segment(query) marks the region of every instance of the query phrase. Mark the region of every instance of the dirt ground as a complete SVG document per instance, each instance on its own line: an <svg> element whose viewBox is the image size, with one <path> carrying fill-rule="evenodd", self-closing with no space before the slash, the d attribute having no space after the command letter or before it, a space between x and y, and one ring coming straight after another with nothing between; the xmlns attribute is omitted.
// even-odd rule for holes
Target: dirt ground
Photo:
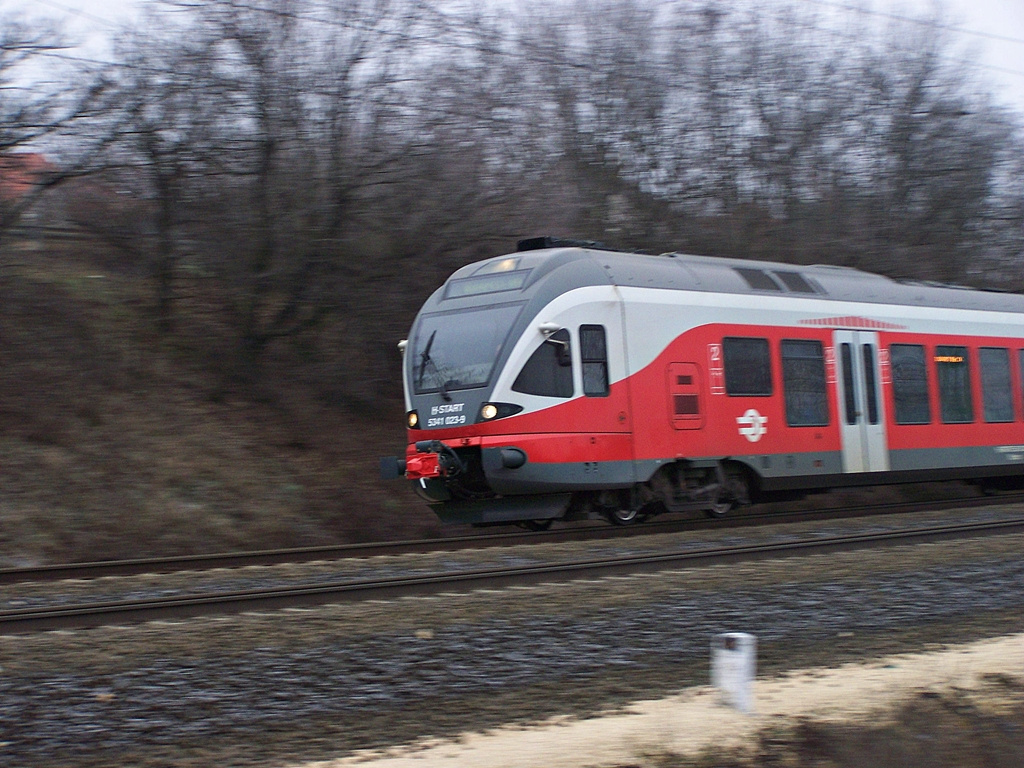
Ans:
<svg viewBox="0 0 1024 768"><path fill-rule="evenodd" d="M940 697L952 692L977 701L983 708L999 710L1008 679L1018 693L1024 678L1024 633L923 653L889 656L870 663L800 670L780 677L757 679L754 688L754 712L746 716L724 704L718 692L710 687L692 687L666 699L636 702L626 710L587 720L556 718L534 726L501 728L481 733L468 733L451 740L428 740L381 750L367 750L343 759L304 764L301 768L344 768L351 765L381 768L465 767L510 768L541 766L548 768L588 768L665 764L667 754L677 758L697 757L711 748L741 754L770 731L810 722L877 726L915 695Z"/></svg>

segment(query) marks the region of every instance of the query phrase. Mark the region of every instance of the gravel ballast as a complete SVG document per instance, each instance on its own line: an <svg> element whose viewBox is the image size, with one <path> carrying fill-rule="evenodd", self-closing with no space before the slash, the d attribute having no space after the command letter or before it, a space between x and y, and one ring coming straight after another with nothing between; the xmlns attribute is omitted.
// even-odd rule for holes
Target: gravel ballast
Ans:
<svg viewBox="0 0 1024 768"><path fill-rule="evenodd" d="M707 680L708 643L715 633L732 630L754 632L759 640L759 669L765 673L992 636L1024 630L1024 536L1010 535L955 542L801 557L637 576L280 612L0 638L0 763L13 766L134 764L155 766L256 765L334 757L351 750L532 720L559 713L587 716ZM492 551L494 561L540 554Z"/></svg>

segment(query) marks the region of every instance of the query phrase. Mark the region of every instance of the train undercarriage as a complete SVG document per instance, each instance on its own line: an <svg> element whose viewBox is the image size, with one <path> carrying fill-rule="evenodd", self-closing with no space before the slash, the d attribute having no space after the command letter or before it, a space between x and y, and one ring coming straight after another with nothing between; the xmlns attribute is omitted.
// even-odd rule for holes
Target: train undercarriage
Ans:
<svg viewBox="0 0 1024 768"><path fill-rule="evenodd" d="M724 460L697 462L677 461L661 466L648 481L618 487L577 490L564 489L555 484L548 488L531 487L521 495L495 493L487 479L479 448L452 448L438 441L416 445L417 449L437 455L438 476L416 482L418 495L434 507L443 520L481 525L517 523L536 530L546 527L555 519L574 520L604 518L616 525L629 525L666 512L680 513L699 512L712 517L722 517L735 507L750 504L757 495L759 484L757 474L740 462ZM521 460L514 449L504 449L500 459L510 465Z"/></svg>

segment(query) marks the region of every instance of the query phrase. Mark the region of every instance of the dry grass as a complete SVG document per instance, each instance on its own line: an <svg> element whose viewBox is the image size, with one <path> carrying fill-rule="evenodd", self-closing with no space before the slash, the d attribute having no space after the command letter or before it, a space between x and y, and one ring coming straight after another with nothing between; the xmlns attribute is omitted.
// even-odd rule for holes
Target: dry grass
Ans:
<svg viewBox="0 0 1024 768"><path fill-rule="evenodd" d="M871 724L833 723L805 719L763 731L752 749L724 753L719 749L691 759L669 753L645 756L631 768L870 768L877 766L898 766L902 768L1020 768L1024 754L1024 681L1009 676L995 675L988 678L986 687L979 692L955 690L919 692L890 714Z"/></svg>
<svg viewBox="0 0 1024 768"><path fill-rule="evenodd" d="M315 370L332 370L343 363L307 339L274 352L258 393L235 384L225 361L231 347L230 334L197 291L188 292L178 331L163 338L155 333L149 314L145 280L97 266L97 260L74 254L34 254L19 254L0 271L0 565L296 545L394 535L435 526L431 513L411 499L403 484L383 485L376 478L377 456L398 451L403 444L401 402L384 397L366 417L326 396Z"/></svg>

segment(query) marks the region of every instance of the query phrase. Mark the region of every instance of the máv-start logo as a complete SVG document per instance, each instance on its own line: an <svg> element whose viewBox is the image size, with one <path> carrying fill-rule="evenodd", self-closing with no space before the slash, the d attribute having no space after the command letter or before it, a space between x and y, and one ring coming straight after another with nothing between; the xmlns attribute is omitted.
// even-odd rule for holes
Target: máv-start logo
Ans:
<svg viewBox="0 0 1024 768"><path fill-rule="evenodd" d="M766 434L767 430L766 425L768 420L766 416L761 415L756 409L748 409L744 414L736 419L739 429L739 433L752 443L758 441Z"/></svg>

